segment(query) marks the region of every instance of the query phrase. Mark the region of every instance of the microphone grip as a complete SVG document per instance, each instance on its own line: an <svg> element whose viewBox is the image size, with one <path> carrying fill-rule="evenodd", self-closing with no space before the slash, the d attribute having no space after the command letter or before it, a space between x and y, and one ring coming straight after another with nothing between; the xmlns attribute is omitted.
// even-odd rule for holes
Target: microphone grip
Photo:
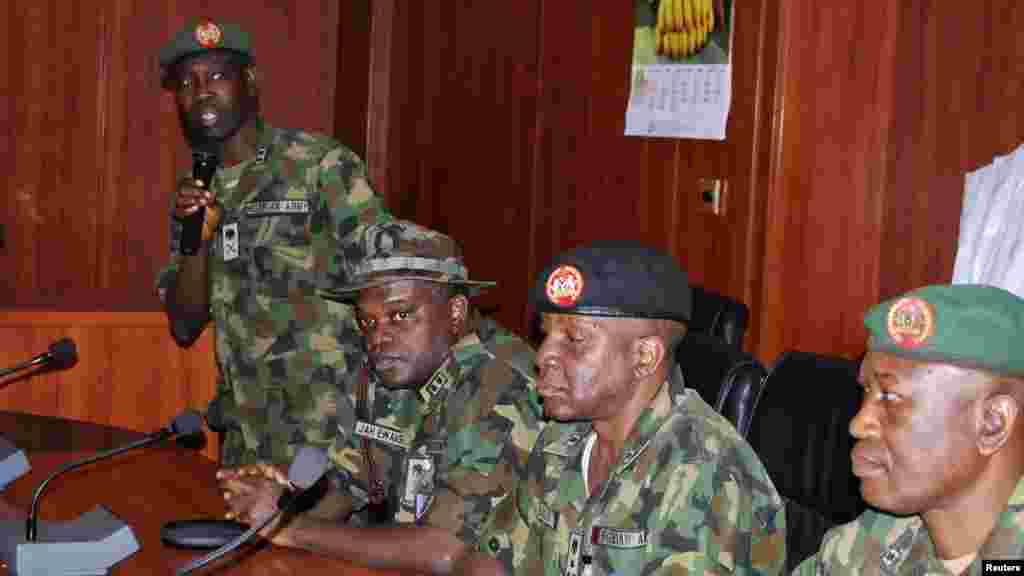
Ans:
<svg viewBox="0 0 1024 576"><path fill-rule="evenodd" d="M185 255L195 255L199 250L202 243L202 232L205 215L205 207L200 207L199 209L181 219L182 228L180 240L180 252ZM193 166L192 173L193 179L201 182L200 189L208 190L212 179L217 168L218 161L215 155L205 152L193 151Z"/></svg>

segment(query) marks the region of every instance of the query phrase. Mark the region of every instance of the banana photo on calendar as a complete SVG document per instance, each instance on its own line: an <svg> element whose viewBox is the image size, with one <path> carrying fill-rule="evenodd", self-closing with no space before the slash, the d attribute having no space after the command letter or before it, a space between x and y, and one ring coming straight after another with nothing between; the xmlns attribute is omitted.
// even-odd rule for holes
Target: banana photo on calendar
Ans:
<svg viewBox="0 0 1024 576"><path fill-rule="evenodd" d="M626 134L636 136L724 140L731 97L731 63L733 32L733 0L634 0L634 29L631 86L626 118Z"/></svg>

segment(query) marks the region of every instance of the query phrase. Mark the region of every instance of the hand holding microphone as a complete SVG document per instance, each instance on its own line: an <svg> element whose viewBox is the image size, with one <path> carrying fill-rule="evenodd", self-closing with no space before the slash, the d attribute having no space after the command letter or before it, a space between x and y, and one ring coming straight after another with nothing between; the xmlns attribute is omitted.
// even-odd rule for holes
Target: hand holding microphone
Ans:
<svg viewBox="0 0 1024 576"><path fill-rule="evenodd" d="M220 160L215 154L195 149L193 153L193 172L191 178L184 179L179 183L175 205L175 217L183 225L180 241L180 250L183 255L195 255L202 245L211 240L221 218L221 210L215 206L214 196L209 189Z"/></svg>

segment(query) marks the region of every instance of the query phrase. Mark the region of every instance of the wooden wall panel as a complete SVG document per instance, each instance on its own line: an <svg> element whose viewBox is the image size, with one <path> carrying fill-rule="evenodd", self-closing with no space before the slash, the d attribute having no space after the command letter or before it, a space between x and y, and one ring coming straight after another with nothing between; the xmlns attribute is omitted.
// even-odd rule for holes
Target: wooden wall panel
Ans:
<svg viewBox="0 0 1024 576"><path fill-rule="evenodd" d="M189 407L202 411L213 396L216 384L216 369L212 359L212 336L209 329L191 349L180 349L169 336L167 324L163 313L18 312L0 312L0 367L14 366L46 351L52 342L67 336L76 342L79 363L67 369L13 375L0 381L0 410L11 410L106 424L150 433L166 425L182 410ZM216 435L210 435L206 452L212 459L217 457Z"/></svg>
<svg viewBox="0 0 1024 576"><path fill-rule="evenodd" d="M771 85L759 76L766 60L774 60L774 37L765 36L767 11L762 2L752 2L737 12L736 88L727 142L719 143L626 137L623 133L630 72L632 29L632 4L537 0L502 4L415 3L393 11L394 2L379 0L373 4L382 13L373 37L387 37L388 67L375 62L370 91L393 94L387 105L371 103L369 140L387 143L370 167L397 214L450 233L464 245L473 274L498 280L502 286L494 295L501 308L498 317L515 329L528 330L527 294L538 273L555 254L576 245L601 238L640 239L677 255L697 281L750 302L759 296L760 233L762 196L753 176L769 140ZM697 213L697 179L716 176L730 181L730 206L724 217Z"/></svg>
<svg viewBox="0 0 1024 576"><path fill-rule="evenodd" d="M497 317L514 328L521 323L524 299L530 280L527 245L530 237L533 145L536 117L538 2L482 3L398 3L402 8L393 10L394 2L374 1L374 36L383 57L373 59L371 94L392 94L385 106L372 108L369 140L381 147L371 163L372 176L395 214L447 232L461 241L473 277L499 280L499 286L482 297L480 305L488 310L498 308Z"/></svg>
<svg viewBox="0 0 1024 576"><path fill-rule="evenodd" d="M883 214L885 207L885 152L893 94L892 57L899 14L896 5L800 2L783 4L780 21L785 45L776 73L782 94L780 114L782 118L768 203L764 262L759 354L763 360L773 360L786 349L854 355L862 351L865 333L861 321L864 310L877 301ZM872 41L864 41L870 30Z"/></svg>

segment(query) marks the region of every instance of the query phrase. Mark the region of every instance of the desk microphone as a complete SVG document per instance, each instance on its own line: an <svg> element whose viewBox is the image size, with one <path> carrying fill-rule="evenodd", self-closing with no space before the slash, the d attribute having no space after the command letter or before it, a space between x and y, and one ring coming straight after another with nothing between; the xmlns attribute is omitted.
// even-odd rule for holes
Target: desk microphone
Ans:
<svg viewBox="0 0 1024 576"><path fill-rule="evenodd" d="M57 368L63 368L71 366L77 359L77 350L74 341L69 338L64 338L53 343L49 346L48 351L35 356L26 362L17 365L0 371L0 377L4 377L9 375L26 369L43 366L51 366Z"/></svg>
<svg viewBox="0 0 1024 576"><path fill-rule="evenodd" d="M148 435L141 439L120 447L98 453L87 458L71 462L63 466L51 474L39 484L33 495L29 515L26 521L26 541L35 542L37 538L38 522L38 504L43 492L51 480L62 474L101 460L112 457L136 448L140 448L178 436L189 436L201 432L202 419L198 412L191 410L186 410L174 418L170 426Z"/></svg>
<svg viewBox="0 0 1024 576"><path fill-rule="evenodd" d="M41 367L66 368L72 366L77 360L77 352L75 342L69 338L64 338L51 344L47 352L39 354L27 361L7 369L0 370L0 378L31 368ZM29 471L30 465L24 453L15 446L0 436L0 491L9 484Z"/></svg>
<svg viewBox="0 0 1024 576"><path fill-rule="evenodd" d="M326 454L322 449L306 446L298 452L289 469L288 476L288 487L278 500L276 511L265 519L210 553L183 566L175 572L175 576L185 576L228 554L249 540L282 514L289 514L311 507L326 489L326 473L328 466L328 460Z"/></svg>

